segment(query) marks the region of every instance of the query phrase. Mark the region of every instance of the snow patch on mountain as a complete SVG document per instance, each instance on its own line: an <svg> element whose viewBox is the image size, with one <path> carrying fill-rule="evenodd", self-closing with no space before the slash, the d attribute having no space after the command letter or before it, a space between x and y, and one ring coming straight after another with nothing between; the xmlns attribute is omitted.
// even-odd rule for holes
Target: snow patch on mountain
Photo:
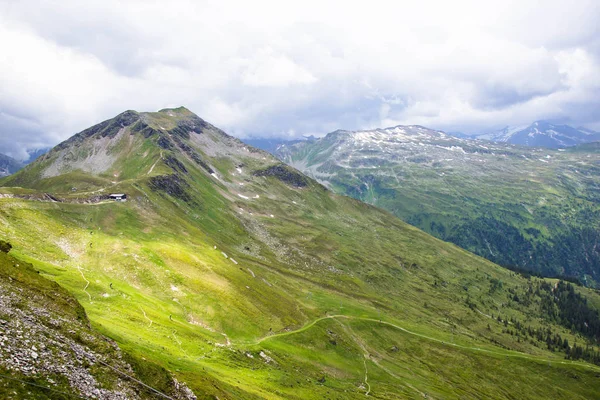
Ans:
<svg viewBox="0 0 600 400"><path fill-rule="evenodd" d="M561 125L555 124L545 121L536 121L530 125L524 126L506 127L497 131L481 134L471 136L471 138L488 140L498 142L505 142L513 144L536 147L559 148L569 147L589 142L600 141L600 133L586 128L576 128L566 125Z"/></svg>

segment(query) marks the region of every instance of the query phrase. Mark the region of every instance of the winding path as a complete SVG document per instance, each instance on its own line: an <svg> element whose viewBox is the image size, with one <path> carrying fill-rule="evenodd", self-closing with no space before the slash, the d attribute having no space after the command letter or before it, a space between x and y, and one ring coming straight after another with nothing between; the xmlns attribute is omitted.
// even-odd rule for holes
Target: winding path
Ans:
<svg viewBox="0 0 600 400"><path fill-rule="evenodd" d="M555 359L548 359L513 351L500 352L478 347L466 346L445 341L419 333L414 332L395 324L388 322L372 318L361 317L342 315L331 315L318 318L296 330L275 334L263 337L254 342L238 343L241 344L252 344L256 345L268 340L295 334L300 333L309 329L319 322L328 319L350 319L374 322L392 327L405 333L444 345L466 350L479 352L502 357L520 358L539 362L579 366L600 372L600 367L585 363L573 361L567 361Z"/></svg>
<svg viewBox="0 0 600 400"><path fill-rule="evenodd" d="M87 290L90 284L90 281L86 279L80 266L77 267L82 277L86 282L86 284L83 290L88 296L90 302L92 302L92 298L90 293Z"/></svg>
<svg viewBox="0 0 600 400"><path fill-rule="evenodd" d="M146 314L142 307L141 306L139 307L143 314L145 319L146 319L150 322L149 327L151 327L153 323L153 322Z"/></svg>
<svg viewBox="0 0 600 400"><path fill-rule="evenodd" d="M363 358L363 362L365 370L365 373L364 382L367 386L367 390L365 394L367 396L369 395L371 388L369 383L368 382L368 372L366 362L366 358Z"/></svg>
<svg viewBox="0 0 600 400"><path fill-rule="evenodd" d="M161 150L160 154L160 158L156 160L152 166L151 167L147 174L148 175L150 175L153 171L155 167L160 160L163 160L163 154Z"/></svg>

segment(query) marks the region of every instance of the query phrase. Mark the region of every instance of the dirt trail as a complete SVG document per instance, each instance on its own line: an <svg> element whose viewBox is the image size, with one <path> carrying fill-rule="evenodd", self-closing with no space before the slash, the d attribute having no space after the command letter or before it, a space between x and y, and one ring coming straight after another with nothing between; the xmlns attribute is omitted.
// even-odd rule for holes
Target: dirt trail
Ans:
<svg viewBox="0 0 600 400"><path fill-rule="evenodd" d="M142 307L140 305L140 310L141 310L143 314L145 319L146 319L150 322L149 327L151 327L153 323L153 322L146 314Z"/></svg>
<svg viewBox="0 0 600 400"><path fill-rule="evenodd" d="M548 359L526 354L511 350L504 352L500 352L479 347L466 346L449 342L422 334L414 332L395 324L377 319L343 315L331 315L318 318L296 330L276 334L263 337L253 342L235 343L238 344L250 344L257 345L267 340L280 337L291 335L302 332L312 327L319 322L328 319L336 319L338 318L368 321L385 325L390 326L408 334L445 345L466 350L484 353L501 357L520 358L538 362L581 366L596 371L600 371L600 367L582 362L572 361L566 361L559 359Z"/></svg>
<svg viewBox="0 0 600 400"><path fill-rule="evenodd" d="M160 157L160 158L156 160L152 166L151 167L147 174L148 175L150 175L153 171L158 162L163 159L163 154L161 150Z"/></svg>
<svg viewBox="0 0 600 400"><path fill-rule="evenodd" d="M365 370L364 382L367 386L367 390L365 394L367 396L368 396L371 390L370 384L368 382L368 371L366 363L366 358L367 357L363 358L363 362Z"/></svg>
<svg viewBox="0 0 600 400"><path fill-rule="evenodd" d="M366 347L366 345L362 339L357 335L355 333L351 328L337 319L334 319L341 327L354 341L361 349L363 354L363 363L365 372L364 375L364 383L366 386L366 391L365 395L368 396L371 390L371 386L368 382L368 370L366 362L368 358L370 361L370 354Z"/></svg>
<svg viewBox="0 0 600 400"><path fill-rule="evenodd" d="M367 386L367 390L365 395L369 395L371 390L371 386L368 382L368 371L366 363L367 358L378 367L399 381L404 383L406 386L415 391L420 395L423 395L423 393L410 384L406 383L404 379L391 371L380 363L378 362L377 357L384 358L377 351L372 349L368 349L368 344L360 338L360 336L356 335L352 329L348 326L344 324L340 321L336 319L336 320L340 325L353 339L361 348L363 351L363 361L365 372L364 382Z"/></svg>
<svg viewBox="0 0 600 400"><path fill-rule="evenodd" d="M77 267L82 277L86 283L85 288L84 286L83 290L88 296L90 302L92 302L92 298L90 293L87 290L90 284L90 281L86 279L85 275L84 275L82 270L80 266Z"/></svg>

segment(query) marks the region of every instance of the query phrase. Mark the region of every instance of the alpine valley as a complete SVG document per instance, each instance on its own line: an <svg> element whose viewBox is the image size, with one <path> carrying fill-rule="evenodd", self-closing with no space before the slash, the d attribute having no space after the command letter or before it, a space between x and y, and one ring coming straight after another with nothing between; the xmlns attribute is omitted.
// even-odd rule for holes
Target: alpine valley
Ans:
<svg viewBox="0 0 600 400"><path fill-rule="evenodd" d="M522 245L527 251L514 264L532 266L561 239L585 249L589 264L565 264L565 269L595 279L593 264L598 198L597 147L591 146L564 151L538 150L457 139L416 126L364 132L336 132L314 142L296 144L281 151L285 159L322 182L311 179L267 153L242 143L182 107L154 112L127 111L75 135L18 172L0 181L0 398L53 398L362 399L432 398L441 399L590 399L600 394L600 316L600 296L595 290L564 281L520 275L405 223L387 211L329 190L326 186L389 209L410 222L446 239L457 237L456 243L492 258L509 246ZM476 237L493 231L505 241ZM548 258L549 267L563 265Z"/></svg>
<svg viewBox="0 0 600 400"><path fill-rule="evenodd" d="M549 276L565 276L577 278L590 286L597 286L600 280L600 143L591 143L564 149L550 149L523 147L509 144L459 138L419 126L398 126L392 128L363 131L336 131L320 139L279 146L276 155L338 193L348 195L388 210L405 221L441 239L451 242L501 265Z"/></svg>

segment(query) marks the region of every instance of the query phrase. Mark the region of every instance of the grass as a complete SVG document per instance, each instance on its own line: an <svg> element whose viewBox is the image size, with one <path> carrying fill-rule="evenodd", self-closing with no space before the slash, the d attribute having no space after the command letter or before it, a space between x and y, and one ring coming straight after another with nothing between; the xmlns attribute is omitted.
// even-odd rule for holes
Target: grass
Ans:
<svg viewBox="0 0 600 400"><path fill-rule="evenodd" d="M382 151L378 144L353 143L349 133L333 133L317 141L303 142L283 148L279 155L308 174L323 180L337 193L348 195L390 211L400 218L441 239L452 242L502 265L514 266L549 275L564 275L585 279L587 285L594 286L598 279L596 268L598 255L591 244L597 240L598 232L595 228L600 220L597 191L598 183L597 175L598 150L589 146L579 150L565 151L525 148L502 144L480 143L457 139L421 138L425 146L415 146L414 142L397 143L390 135L380 140L389 140ZM464 149L464 154L447 150L451 146Z"/></svg>
<svg viewBox="0 0 600 400"><path fill-rule="evenodd" d="M556 392L560 398L589 398L600 389L595 376L600 370L592 365L564 361L564 354L551 352L539 343L516 340L491 314L525 321L533 327L550 327L572 343L586 340L567 328L545 321L536 302L526 306L511 300L513 293L529 285L526 278L431 236L370 205L331 193L312 180L306 188L293 188L273 177L253 177L250 172L277 162L233 147L231 160L203 155L223 178L219 182L181 154L176 155L189 172L180 176L192 201L183 201L164 192L151 190L141 165L164 173L169 169L156 156L142 164L132 160L131 171L138 171L138 178L121 181L119 188L128 195L129 202L92 204L54 203L0 198L0 237L10 239L16 256L29 261L46 277L62 285L81 302L94 328L117 341L128 353L170 371L194 389L201 398L363 398L370 385L372 397L386 398L431 396L435 398L546 398ZM37 188L37 181L26 182L27 171L3 183L10 184L21 179L24 187ZM596 306L600 299L595 291L580 289ZM491 291L493 280L503 282L501 287ZM246 172L240 175L234 168L242 163ZM66 182L54 182L51 187L66 187Z"/></svg>
<svg viewBox="0 0 600 400"><path fill-rule="evenodd" d="M274 354L291 354L299 362L309 362L315 370L325 378L324 390L336 388L338 379L346 382L345 388L357 397L366 391L364 380L366 362L371 395L380 398L393 398L398 395L415 398L425 395L437 398L505 398L517 394L521 398L541 398L545 397L570 398L577 392L583 398L594 397L594 385L585 387L594 381L594 374L584 367L574 368L569 379L565 380L558 371L544 360L516 355L508 351L484 352L473 349L458 349L449 343L435 340L425 340L421 337L407 333L392 326L371 320L338 318L323 320L311 329L263 343ZM564 386L558 389L554 384L559 377ZM518 377L525 373L529 378L524 382Z"/></svg>
<svg viewBox="0 0 600 400"><path fill-rule="evenodd" d="M20 335L27 337L27 331L37 326L41 327L46 343L30 336L18 351L27 351L32 346L37 346L38 351L53 351L56 363L72 362L81 355L69 355L69 351L76 345L82 350L101 358L91 365L86 361L80 363L79 368L84 368L99 384L102 389L121 390L128 385L143 398L154 398L154 393L132 380L120 381L122 376L102 363L102 359L111 360L120 360L122 356L125 361L133 367L133 376L165 393L173 393L175 388L171 374L163 368L149 361L139 354L118 352L107 339L89 327L90 321L82 305L66 290L54 281L44 278L34 266L19 258L0 252L0 289L5 307L8 298L9 310L4 309L0 310L0 318L3 322L0 329L5 336L17 325ZM65 375L54 372L40 372L40 367L36 365L37 371L26 373L1 365L0 370L0 398L68 399L83 398L73 387ZM14 313L16 308L22 310L24 314ZM117 364L117 369L123 370L122 364ZM62 342L67 346L59 347L58 342ZM22 315L26 315L26 319L20 319Z"/></svg>

